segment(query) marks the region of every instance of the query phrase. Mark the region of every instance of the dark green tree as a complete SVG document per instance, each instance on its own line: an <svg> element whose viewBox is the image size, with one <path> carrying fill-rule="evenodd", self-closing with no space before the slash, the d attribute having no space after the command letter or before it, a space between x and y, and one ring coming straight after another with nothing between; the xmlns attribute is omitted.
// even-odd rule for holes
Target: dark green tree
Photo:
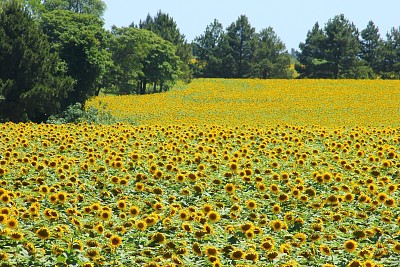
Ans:
<svg viewBox="0 0 400 267"><path fill-rule="evenodd" d="M80 14L91 14L101 18L104 14L106 8L106 4L101 0L43 0L44 8L48 11L61 10L65 10ZM31 1L33 0L28 0Z"/></svg>
<svg viewBox="0 0 400 267"><path fill-rule="evenodd" d="M158 11L156 16L152 17L148 14L144 21L140 21L137 27L151 31L155 33L163 39L168 41L175 45L177 49L176 54L180 59L180 69L181 71L180 78L187 81L191 79L192 75L189 65L192 58L192 52L190 44L188 44L185 35L181 34L179 29L176 23L172 17L162 11ZM133 24L130 26L135 27L135 25Z"/></svg>
<svg viewBox="0 0 400 267"><path fill-rule="evenodd" d="M287 78L292 77L292 72L291 74L290 67L291 59L288 53L284 44L277 35L271 26L262 30L257 36L256 46L255 48L252 66L253 77L264 78L262 79L271 78Z"/></svg>
<svg viewBox="0 0 400 267"><path fill-rule="evenodd" d="M30 120L36 122L40 122L44 121L51 115L58 113L61 107L61 103L67 96L68 92L72 89L74 81L71 77L64 76L63 67L57 54L51 52L51 46L46 37L32 16L29 10L20 3L16 1L3 1L0 5L0 121L12 121L17 122Z"/></svg>
<svg viewBox="0 0 400 267"><path fill-rule="evenodd" d="M66 10L55 10L50 12L46 12L42 14L42 26L49 40L52 42L54 50L58 52L61 59L67 64L67 73L76 80L74 90L68 94L68 98L65 102L65 107L71 104L78 102L82 104L90 97L98 94L101 88L105 73L112 64L110 52L108 50L108 36L106 32L103 28L103 21L95 15L89 14L81 14Z"/></svg>
<svg viewBox="0 0 400 267"><path fill-rule="evenodd" d="M389 79L400 79L400 27L398 28L393 28L388 32L386 36L386 40L384 43L383 50L382 54L383 54L382 68L380 73L382 78Z"/></svg>
<svg viewBox="0 0 400 267"><path fill-rule="evenodd" d="M236 21L237 22L231 24L226 30L226 41L224 49L225 55L222 65L227 66L227 69L232 71L232 77L237 78L243 78L251 76L251 64L255 47L255 30L250 24L247 17L245 15L241 15Z"/></svg>
<svg viewBox="0 0 400 267"><path fill-rule="evenodd" d="M114 65L107 75L107 86L112 92L125 94L130 93L135 93L142 94L146 93L147 84L153 84L153 92L157 91L157 86L159 86L158 91L167 90L169 86L173 84L178 77L180 64L179 57L175 55L176 49L170 42L163 39L154 33L147 30L125 27L121 28L113 27L112 32L112 40L110 44Z"/></svg>
<svg viewBox="0 0 400 267"><path fill-rule="evenodd" d="M198 37L196 37L192 45L193 49L193 54L196 58L198 68L199 72L198 71L197 76L202 77L221 77L222 62L221 47L225 33L222 24L215 19L211 24L207 26L205 32Z"/></svg>
<svg viewBox="0 0 400 267"><path fill-rule="evenodd" d="M325 51L325 59L329 62L332 78L358 78L360 69L362 66L358 56L360 49L359 33L355 25L345 18L343 14L341 14L328 21L325 27L326 40Z"/></svg>
<svg viewBox="0 0 400 267"><path fill-rule="evenodd" d="M378 27L372 22L374 21L370 21L365 29L361 31L361 41L360 58L366 61L367 63L372 69L376 73L381 72L382 63L383 59L383 54L382 52L384 43L380 36Z"/></svg>
<svg viewBox="0 0 400 267"><path fill-rule="evenodd" d="M308 32L305 44L304 42L299 45L301 51L298 55L299 64L296 69L300 73L300 77L319 78L371 78L374 76L373 71L364 61L360 59L360 43L358 31L354 24L345 18L343 14L334 17L327 22L322 32L317 22L312 30Z"/></svg>
<svg viewBox="0 0 400 267"><path fill-rule="evenodd" d="M300 43L299 47L301 51L297 53L297 58L299 62L295 69L299 72L301 78L329 78L329 68L325 53L325 47L327 38L323 30L317 22L310 31L308 31L306 39L304 43Z"/></svg>

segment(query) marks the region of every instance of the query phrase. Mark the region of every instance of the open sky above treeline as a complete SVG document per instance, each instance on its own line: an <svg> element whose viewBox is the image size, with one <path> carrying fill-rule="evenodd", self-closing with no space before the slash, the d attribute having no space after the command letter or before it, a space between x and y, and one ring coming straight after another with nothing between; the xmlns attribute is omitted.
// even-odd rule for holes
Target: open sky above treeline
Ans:
<svg viewBox="0 0 400 267"><path fill-rule="evenodd" d="M277 1L245 0L208 0L196 1L174 0L150 0L142 1L120 0L105 0L107 7L105 14L105 28L110 29L112 25L120 26L128 26L134 21L137 25L140 20L144 20L149 12L152 17L160 10L171 15L186 38L190 42L197 36L201 35L209 24L216 18L226 28L241 15L246 15L254 28L258 31L270 25L285 44L288 51L292 48L297 49L300 42L304 42L307 33L317 21L323 26L328 20L336 15L344 14L347 19L355 24L360 31L366 27L371 19L379 29L382 37L393 27L400 27L400 22L398 14L400 7L400 0L336 0L332 1L318 0L307 0L301 1L295 0Z"/></svg>

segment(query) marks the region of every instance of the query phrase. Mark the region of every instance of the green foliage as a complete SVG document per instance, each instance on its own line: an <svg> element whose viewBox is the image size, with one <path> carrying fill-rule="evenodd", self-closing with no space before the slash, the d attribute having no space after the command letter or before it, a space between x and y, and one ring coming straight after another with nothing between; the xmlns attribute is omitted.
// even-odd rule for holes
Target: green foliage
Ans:
<svg viewBox="0 0 400 267"><path fill-rule="evenodd" d="M382 78L389 79L400 79L400 27L398 28L392 28L390 32L387 33L387 38L385 43L383 47L383 62L382 66L381 73Z"/></svg>
<svg viewBox="0 0 400 267"><path fill-rule="evenodd" d="M328 21L323 29L316 23L311 31L308 32L305 42L300 44L300 51L297 55L299 63L295 69L300 73L300 77L311 78L357 78L366 79L379 77L386 78L394 78L399 77L399 66L397 62L400 62L399 43L400 39L394 30L387 34L387 41L383 41L380 36L378 29L371 20L365 29L361 31L361 37L355 25L345 18L344 15L338 15Z"/></svg>
<svg viewBox="0 0 400 267"><path fill-rule="evenodd" d="M75 104L68 106L65 111L57 115L50 116L46 123L55 124L78 123L84 122L93 124L111 124L116 122L116 119L113 117L105 104L99 106L102 108L96 108L91 106L86 109L85 110L81 103L75 103Z"/></svg>
<svg viewBox="0 0 400 267"><path fill-rule="evenodd" d="M114 27L112 31L112 37L110 47L114 64L107 75L107 80L105 85L108 89L108 92L127 94L132 93L144 94L148 83L153 83L153 91L157 91L156 87L159 86L159 91L166 90L177 80L180 73L180 61L178 56L176 56L176 49L174 45L158 36L154 33L146 30L129 27L120 28Z"/></svg>
<svg viewBox="0 0 400 267"><path fill-rule="evenodd" d="M229 48L227 55L223 61L223 65L226 65L232 72L232 76L235 78L242 78L251 76L251 62L255 49L255 30L250 24L247 17L245 15L241 15L238 19L227 28L226 37Z"/></svg>
<svg viewBox="0 0 400 267"><path fill-rule="evenodd" d="M271 26L265 29L255 36L259 39L257 40L252 65L252 72L254 77L263 78L289 78L293 77L293 73L289 70L291 62L291 58L286 49L284 44L273 30Z"/></svg>
<svg viewBox="0 0 400 267"><path fill-rule="evenodd" d="M162 12L163 11L158 11L156 16L152 17L148 14L145 20L140 22L138 26L141 29L145 29L151 31L155 33L163 39L170 42L176 46L176 55L180 58L180 62L179 66L180 72L179 78L188 81L192 78L192 73L189 67L190 62L192 58L192 53L190 44L188 44L184 35L180 33L180 31L174 19L167 14ZM136 26L132 24L131 26Z"/></svg>
<svg viewBox="0 0 400 267"><path fill-rule="evenodd" d="M205 32L201 35L195 38L194 42L192 44L193 49L193 53L197 58L195 66L197 67L194 75L197 77L203 77L207 78L212 77L221 77L221 65L222 61L221 54L221 46L224 36L224 30L222 24L215 19L211 24L207 26Z"/></svg>
<svg viewBox="0 0 400 267"><path fill-rule="evenodd" d="M71 11L75 13L82 14L91 14L101 18L104 14L106 8L106 4L101 0L45 0L43 5L47 11L62 10L66 10Z"/></svg>
<svg viewBox="0 0 400 267"><path fill-rule="evenodd" d="M57 54L51 52L51 47L46 37L33 18L28 8L16 1L3 1L0 16L0 115L0 121L12 121L17 122L30 120L38 122L45 121L47 117L60 111L61 104L73 87L73 79L65 76Z"/></svg>
<svg viewBox="0 0 400 267"><path fill-rule="evenodd" d="M361 31L361 41L360 58L364 60L372 70L376 73L380 73L383 61L383 55L382 51L384 43L379 34L379 30L371 20L365 29Z"/></svg>
<svg viewBox="0 0 400 267"><path fill-rule="evenodd" d="M194 56L197 58L194 67L196 77L235 78L251 77L264 78L288 78L293 77L293 71L290 70L291 59L283 43L270 26L259 33L255 33L255 29L250 24L247 17L242 15L224 31L222 25L216 20L206 28L205 32L194 40L192 44Z"/></svg>
<svg viewBox="0 0 400 267"><path fill-rule="evenodd" d="M76 83L73 91L69 93L64 105L64 107L77 102L83 103L90 97L98 94L106 72L111 65L111 55L108 51L107 47L108 37L106 31L102 28L103 24L102 20L96 16L91 14L79 14L71 11L63 10L54 10L54 11L43 13L42 18L42 26L49 39L53 45L53 49L59 53L62 60L65 62L68 74L76 80Z"/></svg>

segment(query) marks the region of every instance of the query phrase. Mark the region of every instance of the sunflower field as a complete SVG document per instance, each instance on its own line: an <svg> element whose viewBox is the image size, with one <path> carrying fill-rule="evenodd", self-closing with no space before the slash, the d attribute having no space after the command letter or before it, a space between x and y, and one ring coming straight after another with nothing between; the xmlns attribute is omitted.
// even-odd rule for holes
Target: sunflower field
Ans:
<svg viewBox="0 0 400 267"><path fill-rule="evenodd" d="M120 122L111 124L0 124L0 266L276 266L397 266L400 255L400 144L400 81L312 80L239 80L199 79L166 93L141 96L104 96L91 99L86 106L105 106Z"/></svg>

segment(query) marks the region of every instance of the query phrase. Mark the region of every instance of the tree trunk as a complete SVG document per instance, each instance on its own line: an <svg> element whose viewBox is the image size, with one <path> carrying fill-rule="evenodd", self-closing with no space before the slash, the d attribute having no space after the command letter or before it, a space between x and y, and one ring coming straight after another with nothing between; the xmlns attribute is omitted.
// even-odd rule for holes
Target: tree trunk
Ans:
<svg viewBox="0 0 400 267"><path fill-rule="evenodd" d="M153 93L154 93L158 92L156 90L156 86L157 86L156 82L154 82L153 87Z"/></svg>
<svg viewBox="0 0 400 267"><path fill-rule="evenodd" d="M140 94L140 95L144 95L146 92L147 82L144 78L141 83Z"/></svg>

